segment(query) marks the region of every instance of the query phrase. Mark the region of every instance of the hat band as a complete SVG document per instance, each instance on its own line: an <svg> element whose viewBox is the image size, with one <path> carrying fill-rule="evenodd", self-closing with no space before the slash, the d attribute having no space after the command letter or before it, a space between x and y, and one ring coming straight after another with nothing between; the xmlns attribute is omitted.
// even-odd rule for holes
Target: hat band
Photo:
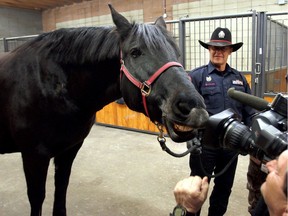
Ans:
<svg viewBox="0 0 288 216"><path fill-rule="evenodd" d="M210 40L210 42L225 42L231 44L233 44L229 41L225 40Z"/></svg>

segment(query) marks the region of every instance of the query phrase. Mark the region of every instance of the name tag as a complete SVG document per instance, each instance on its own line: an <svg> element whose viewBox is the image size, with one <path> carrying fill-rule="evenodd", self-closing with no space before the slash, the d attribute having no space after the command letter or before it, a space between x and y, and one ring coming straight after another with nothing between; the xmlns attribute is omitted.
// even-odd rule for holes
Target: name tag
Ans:
<svg viewBox="0 0 288 216"><path fill-rule="evenodd" d="M203 85L206 87L212 87L216 86L216 83L214 82L207 82Z"/></svg>

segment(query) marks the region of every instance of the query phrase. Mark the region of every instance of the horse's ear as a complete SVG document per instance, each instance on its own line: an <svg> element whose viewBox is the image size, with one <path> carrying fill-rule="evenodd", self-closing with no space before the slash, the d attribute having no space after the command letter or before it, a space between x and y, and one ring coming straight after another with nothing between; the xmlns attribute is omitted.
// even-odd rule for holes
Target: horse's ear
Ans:
<svg viewBox="0 0 288 216"><path fill-rule="evenodd" d="M160 26L166 29L166 24L164 19L163 16L161 16L155 21L155 25Z"/></svg>
<svg viewBox="0 0 288 216"><path fill-rule="evenodd" d="M123 39L127 36L130 31L132 27L130 22L123 16L116 11L112 6L111 4L108 4L109 7L111 12L112 18L113 21L117 28L117 30L119 33L122 39Z"/></svg>

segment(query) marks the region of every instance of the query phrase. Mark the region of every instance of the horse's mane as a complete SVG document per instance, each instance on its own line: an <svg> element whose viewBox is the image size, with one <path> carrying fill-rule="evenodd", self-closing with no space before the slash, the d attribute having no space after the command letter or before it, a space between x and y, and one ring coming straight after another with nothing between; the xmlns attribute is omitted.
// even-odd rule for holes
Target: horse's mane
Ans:
<svg viewBox="0 0 288 216"><path fill-rule="evenodd" d="M147 47L152 54L157 52L157 53L164 47L168 49L172 46L173 50L168 50L166 51L172 53L176 51L177 53L175 54L179 55L180 53L179 49L175 41L170 32L163 28L162 27L156 28L155 25L145 24L134 24L132 30L132 35L136 35L135 39L136 38L138 38L138 43L143 45L143 46Z"/></svg>
<svg viewBox="0 0 288 216"><path fill-rule="evenodd" d="M116 32L114 27L81 27L79 28L65 28L46 33L43 33L13 51L15 53L24 53L24 55L29 55L30 53L46 59L51 58L56 61L68 64L90 62L96 62L107 59L118 57L120 52L119 43L120 37ZM172 44L173 52L178 49L173 37L165 29L161 29L149 24L141 24L131 23L132 30L129 38L146 47L150 50L151 53L158 50L162 47L171 47L166 44Z"/></svg>
<svg viewBox="0 0 288 216"><path fill-rule="evenodd" d="M51 32L43 33L38 36L30 41L21 46L17 49L12 52L16 52L14 53L24 52L26 56L30 53L36 53L40 57L49 58L53 57L55 61L70 64L77 62L81 63L86 62L91 62L100 61L104 59L111 58L119 55L119 39L117 35L112 27L81 27L79 28L65 28L56 30Z"/></svg>

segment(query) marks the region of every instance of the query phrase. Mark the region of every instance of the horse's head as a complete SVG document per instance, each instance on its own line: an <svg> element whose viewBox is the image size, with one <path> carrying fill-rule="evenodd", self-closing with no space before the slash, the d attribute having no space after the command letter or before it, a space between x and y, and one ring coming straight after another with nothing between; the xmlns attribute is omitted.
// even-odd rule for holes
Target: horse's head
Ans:
<svg viewBox="0 0 288 216"><path fill-rule="evenodd" d="M184 69L177 61L179 57L179 50L172 36L168 33L164 19L162 17L158 18L154 24L141 24L131 23L124 17L117 12L109 5L112 15L113 21L115 24L120 37L122 71L121 78L121 93L128 107L133 110L144 113L154 122L165 124L167 130L172 140L179 142L187 141L194 136L193 129L202 128L208 119L208 114L205 109L203 99L193 85Z"/></svg>

